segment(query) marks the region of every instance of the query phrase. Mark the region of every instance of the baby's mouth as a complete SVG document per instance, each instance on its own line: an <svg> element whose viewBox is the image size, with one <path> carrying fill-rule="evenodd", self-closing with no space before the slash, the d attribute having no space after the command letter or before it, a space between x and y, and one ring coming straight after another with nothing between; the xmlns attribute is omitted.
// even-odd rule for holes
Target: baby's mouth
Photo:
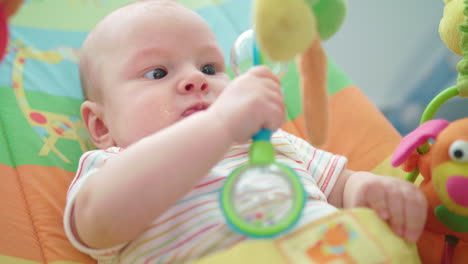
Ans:
<svg viewBox="0 0 468 264"><path fill-rule="evenodd" d="M181 115L182 117L186 117L189 116L194 113L205 110L209 107L209 104L205 103L198 103L191 106L185 110L184 111Z"/></svg>

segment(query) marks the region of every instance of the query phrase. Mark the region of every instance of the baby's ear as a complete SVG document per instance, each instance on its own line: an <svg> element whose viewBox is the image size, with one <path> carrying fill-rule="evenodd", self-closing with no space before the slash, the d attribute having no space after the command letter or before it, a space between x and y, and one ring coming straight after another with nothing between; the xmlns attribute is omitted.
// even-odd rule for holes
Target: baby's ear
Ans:
<svg viewBox="0 0 468 264"><path fill-rule="evenodd" d="M81 106L81 115L89 135L94 145L100 149L106 149L114 145L113 140L109 132L109 130L103 119L103 113L101 105L95 102L91 101L84 101Z"/></svg>

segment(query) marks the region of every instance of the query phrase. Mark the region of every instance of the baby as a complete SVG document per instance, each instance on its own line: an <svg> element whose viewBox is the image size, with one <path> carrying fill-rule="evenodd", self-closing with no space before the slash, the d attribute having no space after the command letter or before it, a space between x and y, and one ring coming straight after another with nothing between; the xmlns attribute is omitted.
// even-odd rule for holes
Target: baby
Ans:
<svg viewBox="0 0 468 264"><path fill-rule="evenodd" d="M75 247L104 263L183 263L234 245L247 238L232 231L227 225L218 204L219 189L231 171L248 161L249 139L261 128L276 130L285 122L285 108L278 78L266 67L256 67L232 81L228 78L222 52L212 31L200 16L170 0L142 0L120 8L109 15L95 27L83 44L80 62L82 84L87 101L82 104L81 113L92 141L100 149L85 153L80 160L77 174L69 189L64 219L65 229L68 237ZM304 225L342 208L365 206L374 209L392 228L396 233L411 241L416 241L421 233L425 222L427 205L424 197L414 185L398 179L376 175L366 172L353 172L345 169L347 159L312 147L305 141L278 129L273 135L272 141L276 149L276 159L292 167L299 175L310 198L298 226Z"/></svg>

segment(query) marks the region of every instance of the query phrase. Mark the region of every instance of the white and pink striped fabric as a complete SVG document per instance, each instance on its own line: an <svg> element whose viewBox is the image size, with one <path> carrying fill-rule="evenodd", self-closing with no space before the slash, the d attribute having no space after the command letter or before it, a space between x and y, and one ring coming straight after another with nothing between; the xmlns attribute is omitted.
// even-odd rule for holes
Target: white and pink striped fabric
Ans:
<svg viewBox="0 0 468 264"><path fill-rule="evenodd" d="M154 220L144 233L134 240L122 245L109 249L91 249L80 243L71 230L70 221L72 214L73 203L77 193L85 180L107 160L125 150L115 147L105 150L96 150L85 153L81 158L76 176L70 187L67 197L67 204L64 217L65 229L68 237L74 246L95 258L101 263L109 264L124 263L128 264L151 263L185 263L220 250L228 248L247 238L232 231L227 225L219 205L219 192L226 178L232 170L248 162L248 150L251 143L238 145L233 145L225 156L199 184L173 207L162 216ZM303 140L280 130L273 134L272 141L276 151L276 160L289 166L297 172L309 197L303 215L296 228L336 211L334 207L326 203L326 198L333 187L338 176L345 167L348 159L314 148Z"/></svg>

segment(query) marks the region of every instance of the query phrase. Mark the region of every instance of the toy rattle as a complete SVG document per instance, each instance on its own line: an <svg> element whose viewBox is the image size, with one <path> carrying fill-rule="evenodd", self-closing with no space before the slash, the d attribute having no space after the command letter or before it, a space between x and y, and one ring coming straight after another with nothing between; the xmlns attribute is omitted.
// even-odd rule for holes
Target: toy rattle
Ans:
<svg viewBox="0 0 468 264"><path fill-rule="evenodd" d="M291 168L275 161L275 151L270 139L272 134L271 130L262 129L253 137L253 141L249 151L249 163L240 167L233 171L226 181L221 193L221 206L230 227L241 234L254 238L267 238L274 237L289 230L299 220L306 201L306 193L299 178ZM287 67L282 64L274 64L263 56L259 51L253 35L253 30L248 30L239 36L234 45L231 54L232 68L237 75L250 66L262 64L270 65L275 72L281 77ZM250 58L245 54L253 54Z"/></svg>

